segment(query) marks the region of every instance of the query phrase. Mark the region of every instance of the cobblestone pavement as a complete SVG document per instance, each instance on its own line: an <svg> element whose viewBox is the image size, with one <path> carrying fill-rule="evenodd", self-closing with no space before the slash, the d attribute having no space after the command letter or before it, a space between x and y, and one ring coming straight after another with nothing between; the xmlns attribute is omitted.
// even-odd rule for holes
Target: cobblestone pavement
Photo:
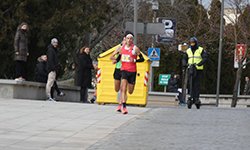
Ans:
<svg viewBox="0 0 250 150"><path fill-rule="evenodd" d="M223 149L228 150L232 149L235 150L246 150L250 149L250 108L229 108L201 107L200 111L195 108L189 109L185 107L174 107L156 108L152 108L136 119L131 120L115 130L104 138L92 145L88 150L151 150L164 150L168 149L173 150L219 150Z"/></svg>

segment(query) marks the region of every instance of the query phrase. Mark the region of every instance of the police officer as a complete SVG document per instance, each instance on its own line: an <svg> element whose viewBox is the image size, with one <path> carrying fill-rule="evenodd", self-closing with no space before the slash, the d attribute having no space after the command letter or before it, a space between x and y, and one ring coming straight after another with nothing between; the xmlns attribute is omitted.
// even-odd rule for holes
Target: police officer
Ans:
<svg viewBox="0 0 250 150"><path fill-rule="evenodd" d="M191 37L189 42L190 46L189 47L184 54L182 59L182 63L183 67L188 67L190 70L190 65L193 64L195 65L196 71L196 75L193 76L192 82L191 84L190 82L190 89L192 86L192 93L190 93L192 99L193 97L194 99L194 103L200 103L199 97L200 93L200 85L202 77L203 69L203 64L207 61L208 57L208 56L206 52L203 48L198 45L198 42L196 38L195 37ZM190 80L190 79L192 76L189 76L189 82Z"/></svg>

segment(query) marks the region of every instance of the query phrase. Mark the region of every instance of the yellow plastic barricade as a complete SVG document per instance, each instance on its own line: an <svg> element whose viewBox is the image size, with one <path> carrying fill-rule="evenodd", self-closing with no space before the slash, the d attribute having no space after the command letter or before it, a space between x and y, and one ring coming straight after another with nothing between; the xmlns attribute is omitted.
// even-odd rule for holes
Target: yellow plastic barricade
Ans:
<svg viewBox="0 0 250 150"><path fill-rule="evenodd" d="M120 100L117 97L117 92L115 91L115 87L113 75L115 68L115 64L112 64L112 60L110 60L110 57L114 51L120 44L116 46L99 55L98 60L97 82L97 103L99 104L114 103L118 103L117 99ZM147 103L149 80L149 73L151 61L147 56L142 53L143 56L145 60L144 62L136 63L137 67L137 71L136 82L134 91L131 95L127 93L128 98L127 100L127 104L141 105L141 106L145 107Z"/></svg>

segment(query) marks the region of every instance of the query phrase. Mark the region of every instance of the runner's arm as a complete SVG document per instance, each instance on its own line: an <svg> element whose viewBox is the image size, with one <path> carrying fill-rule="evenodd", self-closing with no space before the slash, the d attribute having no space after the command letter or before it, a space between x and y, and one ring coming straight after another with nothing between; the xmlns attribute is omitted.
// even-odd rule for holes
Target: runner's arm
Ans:
<svg viewBox="0 0 250 150"><path fill-rule="evenodd" d="M144 58L140 51L141 50L137 47L135 48L135 52L139 57L140 58L135 61L137 62L144 62L145 59Z"/></svg>
<svg viewBox="0 0 250 150"><path fill-rule="evenodd" d="M118 47L117 47L110 57L110 60L116 60L117 58L115 56L117 53L118 55L121 48L120 46Z"/></svg>
<svg viewBox="0 0 250 150"><path fill-rule="evenodd" d="M116 62L119 62L121 58L121 55L120 55L116 58Z"/></svg>

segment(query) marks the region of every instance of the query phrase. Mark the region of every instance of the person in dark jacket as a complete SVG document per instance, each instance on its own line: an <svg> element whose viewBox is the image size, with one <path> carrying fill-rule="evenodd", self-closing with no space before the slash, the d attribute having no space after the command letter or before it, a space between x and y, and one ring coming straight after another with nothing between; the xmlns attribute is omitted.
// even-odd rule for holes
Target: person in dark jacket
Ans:
<svg viewBox="0 0 250 150"><path fill-rule="evenodd" d="M35 69L35 78L36 82L47 83L48 75L46 64L47 60L47 56L45 55L43 55L37 59L38 62ZM55 81L53 86L51 88L51 98L55 100L54 95L54 90L56 90L58 96L65 96L65 94L59 90L58 86L56 81Z"/></svg>
<svg viewBox="0 0 250 150"><path fill-rule="evenodd" d="M87 100L88 96L88 88L92 88L91 87L92 76L91 69L95 69L97 68L96 64L92 64L92 59L91 59L89 54L90 52L90 50L88 46L84 46L80 51L79 65L77 81L77 86L81 86L80 95L80 101L84 103L91 103Z"/></svg>
<svg viewBox="0 0 250 150"><path fill-rule="evenodd" d="M27 56L29 56L28 45L28 37L27 33L28 27L27 23L24 22L18 26L17 29L15 36L14 43L14 50L15 52L14 59L16 62L16 75L15 80L19 80L24 81L24 76L25 70L24 72L25 62L27 62Z"/></svg>
<svg viewBox="0 0 250 150"><path fill-rule="evenodd" d="M35 69L35 78L36 82L47 83L48 75L47 69L46 65L47 57L46 55L43 55L37 59L38 62Z"/></svg>
<svg viewBox="0 0 250 150"><path fill-rule="evenodd" d="M45 100L50 101L54 101L54 99L52 99L50 91L51 91L51 88L56 80L56 74L58 73L59 67L57 54L57 50L58 40L55 38L53 38L50 45L48 45L47 58L47 66L48 74L48 78L46 86L46 93L47 99Z"/></svg>
<svg viewBox="0 0 250 150"><path fill-rule="evenodd" d="M249 77L247 76L246 75L245 80L246 82L244 88L244 95L250 95L250 86Z"/></svg>
<svg viewBox="0 0 250 150"><path fill-rule="evenodd" d="M181 92L179 91L178 90L178 85L180 82L179 75L176 75L175 72L172 72L171 75L171 77L168 81L168 86L169 92L179 93L178 100L179 98L179 104L183 106L185 106L185 103L183 103L183 97Z"/></svg>

